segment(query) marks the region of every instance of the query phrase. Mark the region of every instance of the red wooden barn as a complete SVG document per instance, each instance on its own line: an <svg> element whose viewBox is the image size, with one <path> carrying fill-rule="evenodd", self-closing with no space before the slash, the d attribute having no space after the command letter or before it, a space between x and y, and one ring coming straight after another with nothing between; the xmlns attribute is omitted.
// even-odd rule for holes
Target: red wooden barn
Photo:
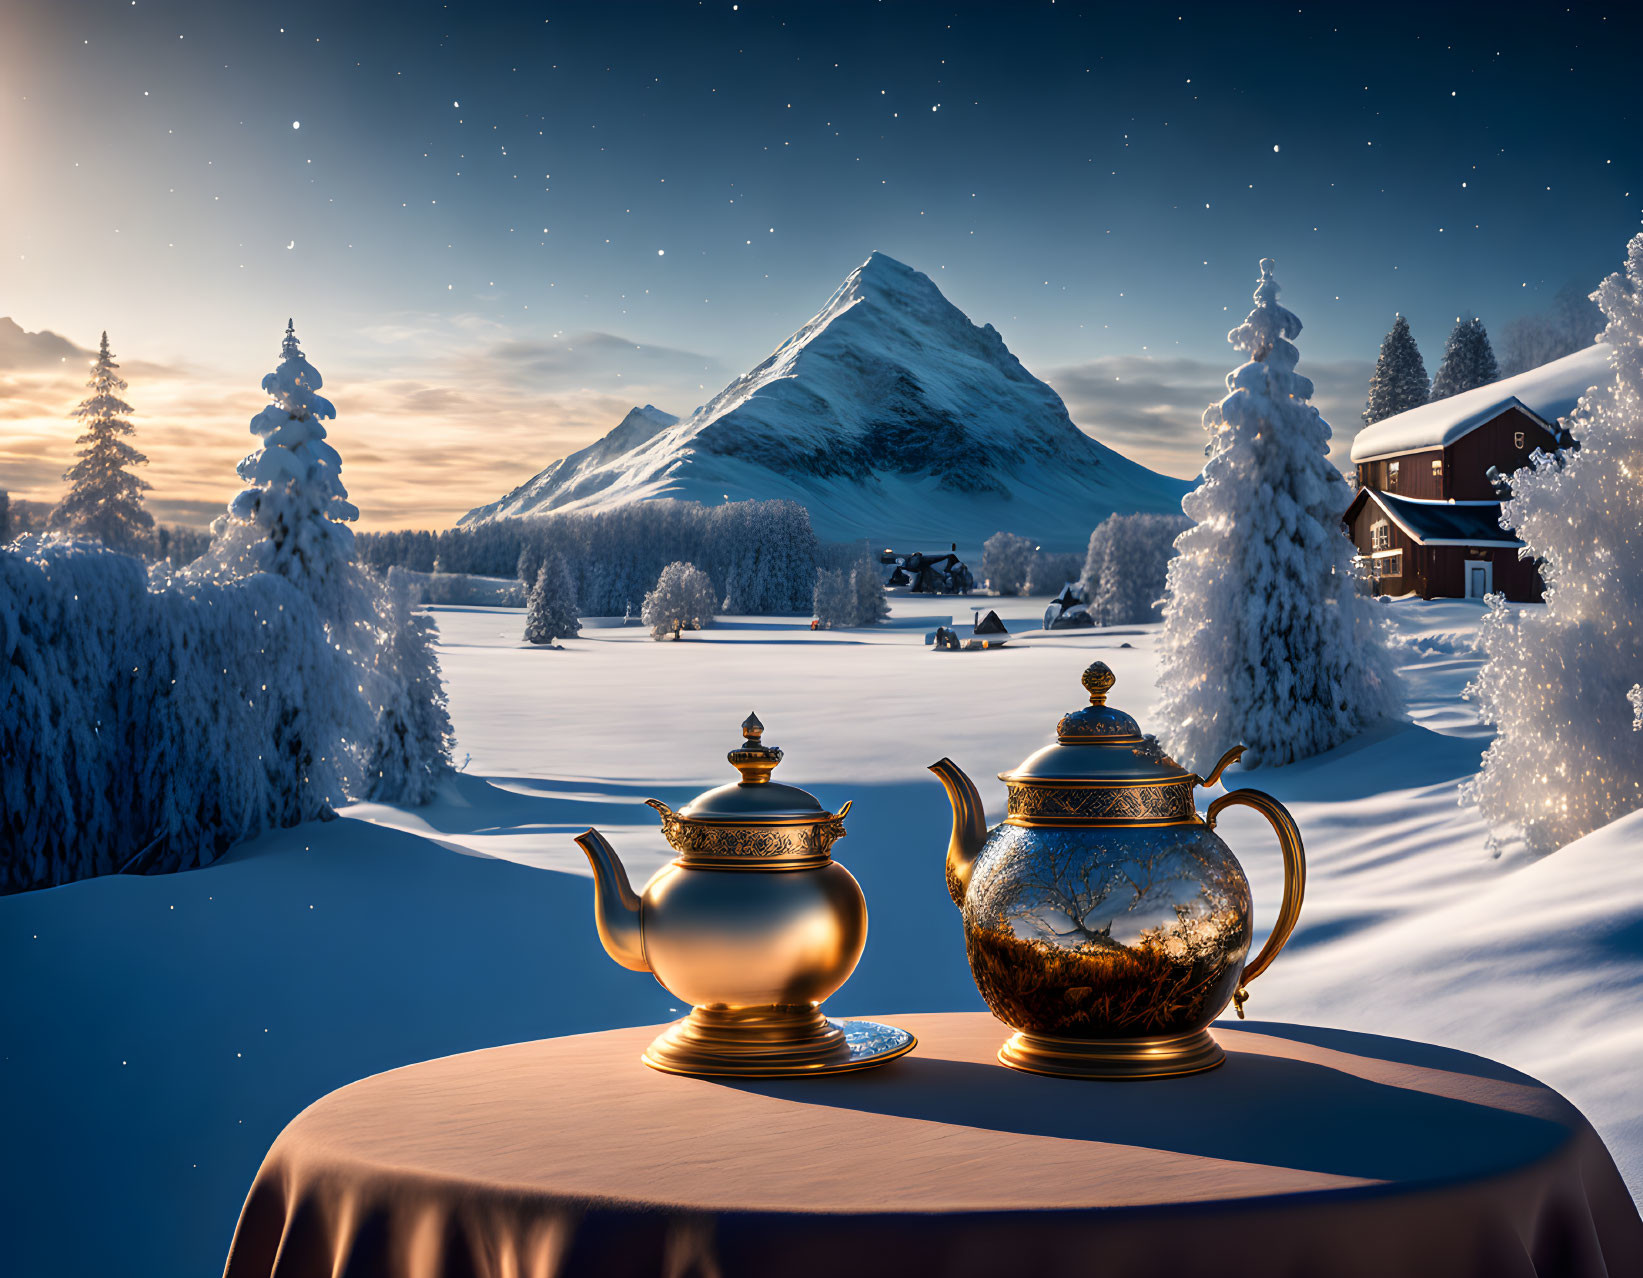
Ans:
<svg viewBox="0 0 1643 1278"><path fill-rule="evenodd" d="M1569 442L1556 421L1571 410L1586 388L1602 380L1607 368L1607 347L1594 347L1537 369L1384 419L1360 430L1350 450L1360 486L1344 519L1376 594L1473 598L1496 592L1521 603L1541 599L1542 583L1534 562L1518 557L1523 543L1499 525L1501 499L1488 474L1492 467L1503 479L1527 463L1534 450L1553 451Z"/></svg>

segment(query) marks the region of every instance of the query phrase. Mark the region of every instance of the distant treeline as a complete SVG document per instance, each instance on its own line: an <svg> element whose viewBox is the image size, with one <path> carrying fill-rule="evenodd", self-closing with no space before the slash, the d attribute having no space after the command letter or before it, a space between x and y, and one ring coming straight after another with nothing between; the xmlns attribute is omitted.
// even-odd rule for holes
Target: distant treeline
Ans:
<svg viewBox="0 0 1643 1278"><path fill-rule="evenodd" d="M709 575L722 611L733 614L807 613L811 606L820 547L804 507L788 500L744 501L714 507L666 499L629 504L608 511L561 513L496 521L439 531L408 531L356 534L359 561L379 571L397 566L420 571L511 577L556 553L564 557L576 587L578 611L582 616L639 614L644 598L669 562L693 563Z"/></svg>
<svg viewBox="0 0 1643 1278"><path fill-rule="evenodd" d="M170 560L174 566L183 567L200 556L209 547L211 535L205 528L181 525L155 525L129 551L149 561ZM10 497L4 490L0 490L0 545L29 532L45 532L51 530L51 504Z"/></svg>

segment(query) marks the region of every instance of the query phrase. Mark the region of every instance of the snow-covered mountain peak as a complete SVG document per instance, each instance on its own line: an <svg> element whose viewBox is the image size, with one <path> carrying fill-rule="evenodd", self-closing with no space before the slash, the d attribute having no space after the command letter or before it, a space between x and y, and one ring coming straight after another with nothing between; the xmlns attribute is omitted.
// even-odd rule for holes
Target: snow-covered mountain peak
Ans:
<svg viewBox="0 0 1643 1278"><path fill-rule="evenodd" d="M1001 528L1032 535L1048 549L1081 549L1095 523L1110 512L1177 510L1186 483L1146 471L1074 427L1058 394L1024 368L991 325L977 326L925 274L877 251L848 275L818 312L757 365L681 422L651 408L635 409L603 440L553 465L499 501L469 512L463 523L558 510L591 509L662 496L701 501L785 497L806 505L823 539L975 544Z"/></svg>

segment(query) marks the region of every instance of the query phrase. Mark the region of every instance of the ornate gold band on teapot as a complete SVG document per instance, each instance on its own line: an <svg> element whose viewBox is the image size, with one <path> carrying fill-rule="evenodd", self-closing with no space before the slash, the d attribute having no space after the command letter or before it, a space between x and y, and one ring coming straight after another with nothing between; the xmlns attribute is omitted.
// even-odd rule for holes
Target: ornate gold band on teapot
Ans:
<svg viewBox="0 0 1643 1278"><path fill-rule="evenodd" d="M1054 785L1008 784L1008 824L1023 827L1082 825L1148 826L1199 822L1193 799L1193 778L1155 785L1083 783Z"/></svg>
<svg viewBox="0 0 1643 1278"><path fill-rule="evenodd" d="M744 823L716 823L682 818L660 800L645 801L661 815L664 836L677 854L679 865L698 868L773 870L811 868L828 863L832 844L847 833L843 822L851 805L848 800L837 813L820 821L812 819L768 820L756 825Z"/></svg>

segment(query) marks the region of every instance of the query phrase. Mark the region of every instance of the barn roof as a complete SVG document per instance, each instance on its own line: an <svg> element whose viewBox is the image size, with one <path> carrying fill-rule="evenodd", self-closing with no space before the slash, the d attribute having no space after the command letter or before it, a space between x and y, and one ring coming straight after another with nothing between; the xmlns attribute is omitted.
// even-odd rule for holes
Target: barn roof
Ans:
<svg viewBox="0 0 1643 1278"><path fill-rule="evenodd" d="M1559 418L1568 415L1588 389L1610 378L1609 347L1600 343L1541 367L1385 418L1359 431L1350 449L1353 463L1430 448L1445 447L1515 406L1551 427Z"/></svg>
<svg viewBox="0 0 1643 1278"><path fill-rule="evenodd" d="M1427 546L1460 545L1510 548L1523 546L1522 542L1500 526L1501 503L1497 501L1447 501L1404 497L1364 488L1353 504L1366 500L1374 501L1401 530L1418 544Z"/></svg>

